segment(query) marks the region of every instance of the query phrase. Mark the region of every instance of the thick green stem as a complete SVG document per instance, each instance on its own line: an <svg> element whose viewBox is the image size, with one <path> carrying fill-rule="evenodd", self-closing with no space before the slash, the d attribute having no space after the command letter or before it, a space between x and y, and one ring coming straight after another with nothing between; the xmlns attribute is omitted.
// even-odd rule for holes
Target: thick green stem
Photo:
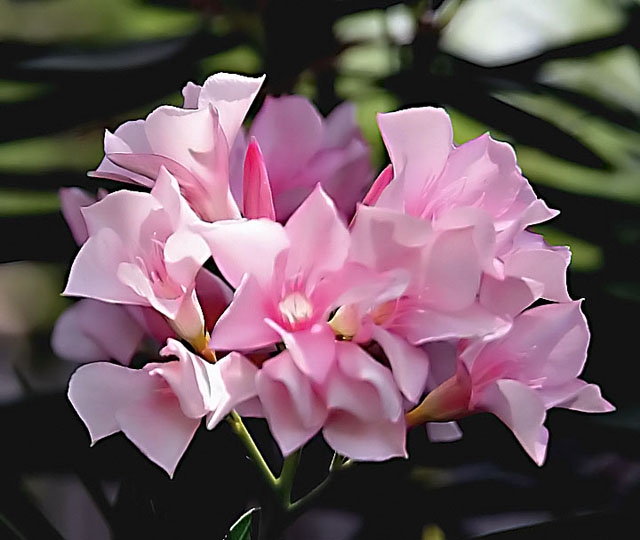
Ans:
<svg viewBox="0 0 640 540"><path fill-rule="evenodd" d="M284 461L280 476L276 482L279 494L280 494L282 504L285 509L289 507L291 500L291 494L295 477L301 454L301 448L288 456Z"/></svg>
<svg viewBox="0 0 640 540"><path fill-rule="evenodd" d="M247 450L247 454L255 464L261 473L265 481L274 491L278 491L278 482L263 457L245 426L240 416L234 410L227 416L227 420L234 432L241 440Z"/></svg>

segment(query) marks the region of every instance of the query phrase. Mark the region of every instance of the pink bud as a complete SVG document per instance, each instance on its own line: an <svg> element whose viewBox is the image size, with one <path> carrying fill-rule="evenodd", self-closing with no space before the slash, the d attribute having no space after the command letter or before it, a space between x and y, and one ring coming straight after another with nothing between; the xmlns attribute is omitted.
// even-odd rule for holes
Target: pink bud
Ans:
<svg viewBox="0 0 640 540"><path fill-rule="evenodd" d="M243 189L243 212L245 217L250 219L265 218L275 221L275 212L270 184L264 160L258 144L255 138L252 138L247 150L244 166Z"/></svg>
<svg viewBox="0 0 640 540"><path fill-rule="evenodd" d="M394 174L393 167L390 163L380 174L373 183L363 200L363 204L369 206L375 205L375 204L384 190L392 180Z"/></svg>

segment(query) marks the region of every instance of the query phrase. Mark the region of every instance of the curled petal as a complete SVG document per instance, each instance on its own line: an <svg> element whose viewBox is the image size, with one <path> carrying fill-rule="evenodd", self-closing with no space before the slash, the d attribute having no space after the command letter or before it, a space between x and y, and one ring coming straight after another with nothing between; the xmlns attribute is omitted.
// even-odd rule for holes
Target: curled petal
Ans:
<svg viewBox="0 0 640 540"><path fill-rule="evenodd" d="M477 406L481 409L495 414L514 434L527 453L538 465L542 465L545 459L548 439L548 431L543 425L546 415L546 409L541 399L536 395L535 391L519 381L503 379L497 381L486 388Z"/></svg>
<svg viewBox="0 0 640 540"><path fill-rule="evenodd" d="M270 429L282 452L285 456L290 454L301 446L317 433L324 423L327 413L325 405L316 394L311 385L309 380L296 366L289 352L285 351L277 356L265 362L256 377L256 386Z"/></svg>
<svg viewBox="0 0 640 540"><path fill-rule="evenodd" d="M373 330L373 338L380 344L389 360L395 380L399 388L407 399L414 403L418 401L424 392L429 372L429 359L427 355L421 348L411 345L403 338L385 330L381 327L375 326Z"/></svg>

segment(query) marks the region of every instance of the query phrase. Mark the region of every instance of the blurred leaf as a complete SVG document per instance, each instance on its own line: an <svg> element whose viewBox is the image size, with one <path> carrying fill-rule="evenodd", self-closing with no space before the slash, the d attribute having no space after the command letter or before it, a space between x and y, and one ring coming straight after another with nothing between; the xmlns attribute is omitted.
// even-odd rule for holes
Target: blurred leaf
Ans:
<svg viewBox="0 0 640 540"><path fill-rule="evenodd" d="M520 3L507 0L486 0L481 2L464 2L444 31L442 47L446 50L485 65L502 64L529 57L550 47L583 40L616 32L624 23L623 10L613 2L603 2L599 0L543 0Z"/></svg>
<svg viewBox="0 0 640 540"><path fill-rule="evenodd" d="M88 40L106 42L111 42L124 39L154 37L180 34L193 28L199 21L196 13L156 6L136 0L69 0L17 2L10 0L0 0L0 39L47 43L55 41Z"/></svg>
<svg viewBox="0 0 640 540"><path fill-rule="evenodd" d="M262 61L260 57L253 48L247 45L241 45L227 51L221 52L201 61L201 70L205 77L219 71L223 71L248 74L257 74L262 68Z"/></svg>
<svg viewBox="0 0 640 540"><path fill-rule="evenodd" d="M585 58L579 58L551 61L544 65L540 73L540 80L545 83L565 87L629 109L640 115L640 101L638 97L640 93L640 54L630 46L626 46Z"/></svg>
<svg viewBox="0 0 640 540"><path fill-rule="evenodd" d="M251 535L252 523L259 512L259 508L253 508L247 512L236 521L225 538L227 540L251 540Z"/></svg>
<svg viewBox="0 0 640 540"><path fill-rule="evenodd" d="M26 71L54 71L59 73L70 72L107 72L111 71L136 69L165 60L166 58L176 56L185 48L189 41L189 37L181 36L175 38L152 40L87 50L65 51L54 51L20 63L20 68Z"/></svg>
<svg viewBox="0 0 640 540"><path fill-rule="evenodd" d="M618 513L612 513L599 512L577 517L558 519L547 523L476 537L488 540L537 540L541 538L582 538L587 539L622 538L629 537L630 532L638 526L632 522L631 516Z"/></svg>
<svg viewBox="0 0 640 540"><path fill-rule="evenodd" d="M8 142L0 144L0 171L7 172L43 172L57 169L74 170L83 173L97 166L103 154L102 142L103 136L102 130L86 133L68 133L51 136Z"/></svg>
<svg viewBox="0 0 640 540"><path fill-rule="evenodd" d="M46 84L29 83L25 82L6 80L0 80L0 103L27 101L43 94L47 88Z"/></svg>
<svg viewBox="0 0 640 540"><path fill-rule="evenodd" d="M57 211L59 207L59 202L57 192L49 192L0 189L0 216L22 215L48 213Z"/></svg>

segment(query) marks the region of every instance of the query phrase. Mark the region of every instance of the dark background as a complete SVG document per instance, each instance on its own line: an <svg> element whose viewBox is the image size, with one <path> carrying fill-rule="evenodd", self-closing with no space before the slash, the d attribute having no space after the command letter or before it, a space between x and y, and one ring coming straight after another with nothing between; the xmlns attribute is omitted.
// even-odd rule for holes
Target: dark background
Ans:
<svg viewBox="0 0 640 540"><path fill-rule="evenodd" d="M289 531L288 538L320 539L591 538L637 538L640 485L639 311L640 305L640 115L639 2L630 0L488 0L399 2L380 0L255 1L193 0L0 0L0 507L0 538L55 539L152 538L221 538L238 516L263 495L259 478L225 425L212 432L200 431L171 481L119 434L90 449L87 434L65 399L65 384L75 365L53 357L48 341L55 318L71 302L59 296L76 247L58 210L57 189L62 186L117 187L85 177L101 158L103 129L146 114L161 103L180 103L179 91L189 79L199 83L216 70L268 75L252 115L266 94L297 92L307 95L325 114L346 98L354 101L378 171L387 161L375 123L375 113L412 105L440 105L451 114L458 144L491 129L494 137L514 143L522 169L542 198L563 214L538 229L551 243L571 245L570 290L574 298L584 298L593 336L585 379L598 383L619 411L602 417L552 410L547 421L551 434L548 462L540 469L529 460L507 429L494 418L482 415L462 420L463 441L430 445L422 428L410 432L410 460L359 465L340 474L311 511ZM315 441L306 449L295 492L302 494L324 477L331 455L322 441ZM275 467L280 459L261 422L250 423Z"/></svg>

